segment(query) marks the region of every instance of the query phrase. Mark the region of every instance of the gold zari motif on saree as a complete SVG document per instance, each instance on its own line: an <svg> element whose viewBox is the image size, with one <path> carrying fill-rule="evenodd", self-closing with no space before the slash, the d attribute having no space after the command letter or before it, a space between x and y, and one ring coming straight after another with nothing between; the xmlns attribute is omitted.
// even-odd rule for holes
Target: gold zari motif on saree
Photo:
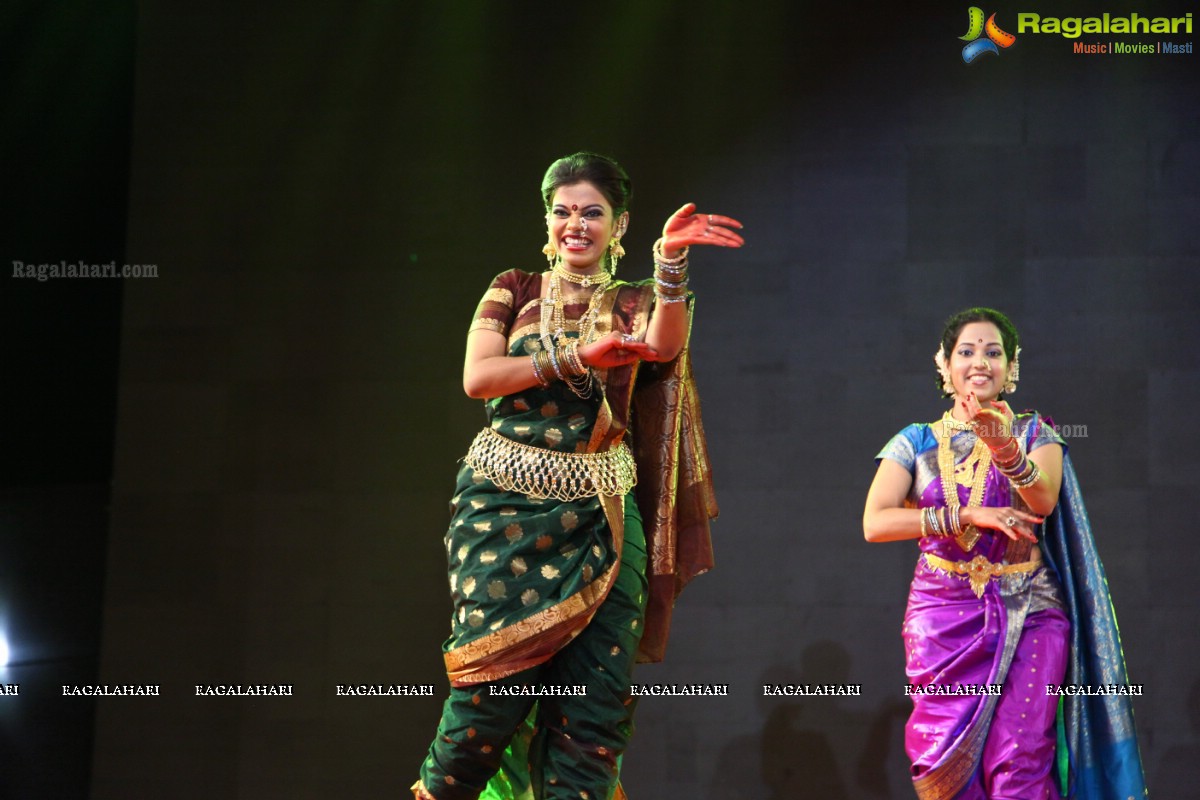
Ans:
<svg viewBox="0 0 1200 800"><path fill-rule="evenodd" d="M505 324L501 321L485 317L481 317L474 320L470 327L468 332L473 332L477 330L486 330L495 332L503 335L505 332Z"/></svg>

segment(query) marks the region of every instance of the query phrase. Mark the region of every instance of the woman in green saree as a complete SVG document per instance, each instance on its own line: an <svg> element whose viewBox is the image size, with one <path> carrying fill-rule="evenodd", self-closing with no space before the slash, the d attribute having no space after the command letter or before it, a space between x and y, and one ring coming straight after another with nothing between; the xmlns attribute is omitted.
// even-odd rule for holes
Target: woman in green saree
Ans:
<svg viewBox="0 0 1200 800"><path fill-rule="evenodd" d="M617 764L632 731L631 669L635 660L658 660L664 648L671 604L686 581L712 566L707 521L716 514L686 344L691 323L686 256L690 245L741 246L738 221L685 206L669 218L654 249L655 275L651 281L624 284L613 277L629 218L630 180L616 161L580 152L552 163L542 183L548 230L547 272L508 271L497 276L481 301L468 335L463 384L468 396L485 399L489 424L473 441L460 469L446 543L454 613L451 635L442 648L452 689L414 794L422 800L487 797L608 798L618 793Z"/></svg>

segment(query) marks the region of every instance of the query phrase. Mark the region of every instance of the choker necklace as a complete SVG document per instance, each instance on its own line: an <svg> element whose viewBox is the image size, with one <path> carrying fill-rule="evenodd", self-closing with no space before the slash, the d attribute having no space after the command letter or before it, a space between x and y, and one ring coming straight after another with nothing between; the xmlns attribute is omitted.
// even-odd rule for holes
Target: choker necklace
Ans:
<svg viewBox="0 0 1200 800"><path fill-rule="evenodd" d="M975 426L973 422L962 422L956 419L950 411L946 411L942 419L944 430L963 431L973 431Z"/></svg>
<svg viewBox="0 0 1200 800"><path fill-rule="evenodd" d="M608 285L612 280L612 276L607 272L602 270L596 273L582 274L576 273L569 270L562 266L560 261L553 266L552 271L553 274L572 283L587 287L594 285L603 287Z"/></svg>

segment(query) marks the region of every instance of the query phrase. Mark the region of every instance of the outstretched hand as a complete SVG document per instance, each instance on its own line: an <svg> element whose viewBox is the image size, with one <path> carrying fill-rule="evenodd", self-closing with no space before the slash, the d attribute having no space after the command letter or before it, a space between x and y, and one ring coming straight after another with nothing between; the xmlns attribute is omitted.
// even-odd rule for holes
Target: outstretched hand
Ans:
<svg viewBox="0 0 1200 800"><path fill-rule="evenodd" d="M626 365L640 359L648 361L658 361L657 352L645 342L639 341L628 335L618 332L614 332L586 345L579 346L578 353L583 364L589 367L609 368Z"/></svg>
<svg viewBox="0 0 1200 800"><path fill-rule="evenodd" d="M744 239L732 229L742 229L742 224L733 218L717 214L697 214L695 203L687 203L669 218L663 228L663 254L669 258L675 258L684 247L695 245L713 245L725 247L741 247L744 243Z"/></svg>

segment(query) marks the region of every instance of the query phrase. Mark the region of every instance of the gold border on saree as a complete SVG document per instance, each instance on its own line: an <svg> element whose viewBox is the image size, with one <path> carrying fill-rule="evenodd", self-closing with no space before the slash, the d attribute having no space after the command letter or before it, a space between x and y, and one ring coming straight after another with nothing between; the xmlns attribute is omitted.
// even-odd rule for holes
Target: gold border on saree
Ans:
<svg viewBox="0 0 1200 800"><path fill-rule="evenodd" d="M522 493L534 498L551 498L568 502L598 495L625 496L637 483L636 464L631 450L623 440L607 451L590 453L570 453L550 450L510 440L491 428L485 428L476 437L463 460L477 473L503 490Z"/></svg>
<svg viewBox="0 0 1200 800"><path fill-rule="evenodd" d="M619 571L619 560L594 581L559 603L483 636L455 647L443 654L448 676L454 686L463 686L498 680L528 668L549 658L552 652L547 652L540 658L529 655L543 640L561 635L568 642L575 634L566 635L562 631L580 620L585 624L607 595ZM515 658L513 651L523 649Z"/></svg>
<svg viewBox="0 0 1200 800"><path fill-rule="evenodd" d="M991 579L1006 575L1032 572L1042 565L1040 551L1034 550L1032 560L1015 564L998 564L990 562L985 556L979 555L969 561L953 561L928 553L923 554L927 564L932 568L947 573L961 575L967 577L976 596L981 598L987 584Z"/></svg>

